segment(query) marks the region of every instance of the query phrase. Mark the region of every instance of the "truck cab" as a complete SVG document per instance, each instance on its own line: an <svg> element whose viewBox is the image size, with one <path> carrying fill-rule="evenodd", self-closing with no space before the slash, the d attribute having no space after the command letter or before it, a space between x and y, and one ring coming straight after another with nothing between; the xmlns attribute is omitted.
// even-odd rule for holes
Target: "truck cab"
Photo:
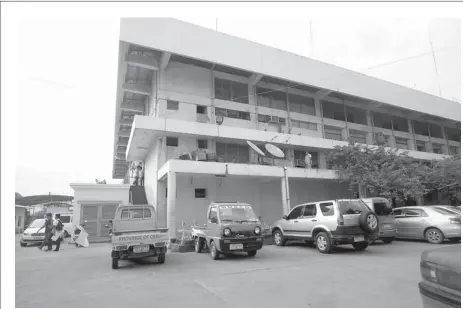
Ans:
<svg viewBox="0 0 463 309"><path fill-rule="evenodd" d="M212 259L217 260L221 254L226 254L238 252L245 252L250 256L255 256L257 251L261 249L263 245L262 224L250 205L246 203L234 202L214 202L210 204L207 213L207 222L205 227L193 229L192 234L195 241L195 251L200 253L205 246L209 248Z"/></svg>
<svg viewBox="0 0 463 309"><path fill-rule="evenodd" d="M119 205L116 211L114 220L111 221L107 228L111 228L112 236L111 234L112 250L111 254L112 262L112 268L117 270L120 259L136 259L150 257L157 257L159 263L164 263L167 250L167 246L169 239L167 229L163 228L157 228L155 213L155 208L151 205Z"/></svg>

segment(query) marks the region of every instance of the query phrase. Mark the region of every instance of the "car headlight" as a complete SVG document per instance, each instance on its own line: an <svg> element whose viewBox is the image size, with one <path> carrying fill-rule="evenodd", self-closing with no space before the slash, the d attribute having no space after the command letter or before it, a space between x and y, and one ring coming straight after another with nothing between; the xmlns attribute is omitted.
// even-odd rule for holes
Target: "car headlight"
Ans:
<svg viewBox="0 0 463 309"><path fill-rule="evenodd" d="M256 228L255 226L254 232L257 236L258 235L261 233L261 228L257 226Z"/></svg>
<svg viewBox="0 0 463 309"><path fill-rule="evenodd" d="M225 228L224 231L224 235L226 236L230 236L231 234L231 230L229 228Z"/></svg>
<svg viewBox="0 0 463 309"><path fill-rule="evenodd" d="M23 233L23 236L30 236L30 234L28 233Z"/></svg>

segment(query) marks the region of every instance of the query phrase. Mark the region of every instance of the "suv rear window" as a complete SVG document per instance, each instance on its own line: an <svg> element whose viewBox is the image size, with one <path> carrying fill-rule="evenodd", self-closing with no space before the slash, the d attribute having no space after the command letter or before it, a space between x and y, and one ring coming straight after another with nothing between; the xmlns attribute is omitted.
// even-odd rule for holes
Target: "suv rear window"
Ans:
<svg viewBox="0 0 463 309"><path fill-rule="evenodd" d="M456 213L444 208L437 207L433 207L435 208L431 208L435 211L441 214L446 215L457 215Z"/></svg>
<svg viewBox="0 0 463 309"><path fill-rule="evenodd" d="M387 215L391 214L393 210L389 203L385 202L373 202L375 213L380 216L383 215Z"/></svg>
<svg viewBox="0 0 463 309"><path fill-rule="evenodd" d="M339 208L341 215L360 214L360 213L365 211L369 211L369 209L364 203L359 200L353 200L349 201L345 200L343 201L338 201Z"/></svg>

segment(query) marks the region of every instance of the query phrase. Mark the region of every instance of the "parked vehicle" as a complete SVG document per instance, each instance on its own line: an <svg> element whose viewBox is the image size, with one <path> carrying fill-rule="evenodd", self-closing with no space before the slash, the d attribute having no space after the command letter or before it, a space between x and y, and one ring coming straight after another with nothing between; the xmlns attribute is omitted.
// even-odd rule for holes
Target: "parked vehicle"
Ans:
<svg viewBox="0 0 463 309"><path fill-rule="evenodd" d="M407 207L401 207L393 210L396 221L396 227L397 229L396 238L413 239L424 239L433 244L442 244L446 238L452 241L459 241L461 238L461 215L458 215L451 211L441 207L429 206L411 206Z"/></svg>
<svg viewBox="0 0 463 309"><path fill-rule="evenodd" d="M194 227L192 230L192 237L195 242L195 250L198 254L205 248L209 248L210 253L213 260L217 260L221 254L240 252L247 252L248 256L255 256L257 251L261 249L263 245L262 226L260 221L249 204L237 202L214 202L210 204L207 213L207 224L203 227Z"/></svg>
<svg viewBox="0 0 463 309"><path fill-rule="evenodd" d="M395 221L393 213L393 209L391 203L385 198L380 197L371 198L363 199L361 200L377 215L379 222L379 240L383 241L386 244L392 243L395 237L396 233Z"/></svg>
<svg viewBox="0 0 463 309"><path fill-rule="evenodd" d="M45 219L36 219L25 229L21 236L20 241L20 245L21 247L25 247L30 244L40 244L44 241L45 237L45 229L42 229L38 234L37 232L45 223Z"/></svg>
<svg viewBox="0 0 463 309"><path fill-rule="evenodd" d="M451 246L447 246L437 249L429 250L422 253L420 266L422 279L419 285L419 289L423 303L423 307L428 308L461 308L461 245L455 245Z"/></svg>
<svg viewBox="0 0 463 309"><path fill-rule="evenodd" d="M75 227L72 222L73 218L73 213L71 212L63 212L61 213L54 213L52 216L53 219L55 219L57 214L61 215L60 216L60 219L64 226L63 228L64 230L64 235L63 233L64 238L72 237L70 236L73 234Z"/></svg>
<svg viewBox="0 0 463 309"><path fill-rule="evenodd" d="M112 236L111 234L112 250L111 254L112 260L112 269L117 269L119 266L119 260L124 259L136 259L156 256L159 263L164 263L166 255L169 238L166 228L157 228L155 216L155 210L153 206L149 205L139 205L133 206L121 205L116 209L115 218L110 223L112 227ZM111 228L108 224L106 227Z"/></svg>
<svg viewBox="0 0 463 309"><path fill-rule="evenodd" d="M376 214L370 210L366 204L359 199L349 200L333 200L307 203L295 206L289 213L275 223L272 229L275 244L278 246L283 246L287 240L304 240L308 242L315 242L317 249L322 253L330 253L335 246L345 244L351 244L358 251L365 250L368 246L370 240L378 238L379 220Z"/></svg>

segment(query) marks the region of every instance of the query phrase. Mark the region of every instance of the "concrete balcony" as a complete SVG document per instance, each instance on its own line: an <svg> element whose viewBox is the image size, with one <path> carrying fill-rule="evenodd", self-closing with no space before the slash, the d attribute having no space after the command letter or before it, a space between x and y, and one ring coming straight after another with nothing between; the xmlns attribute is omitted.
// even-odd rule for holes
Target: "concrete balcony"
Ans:
<svg viewBox="0 0 463 309"><path fill-rule="evenodd" d="M120 119L119 122L120 125L129 126L131 126L133 122L133 119Z"/></svg>
<svg viewBox="0 0 463 309"><path fill-rule="evenodd" d="M159 69L158 60L152 57L149 57L141 53L138 54L130 54L126 55L125 60L127 64L144 68L153 70L157 70Z"/></svg>
<svg viewBox="0 0 463 309"><path fill-rule="evenodd" d="M148 95L148 96L152 94L152 89L150 85L143 83L139 83L135 82L128 80L130 81L128 81L122 85L122 89L125 91L139 94Z"/></svg>
<svg viewBox="0 0 463 309"><path fill-rule="evenodd" d="M126 137L126 138L130 137L130 131L126 130L122 130L118 132L118 136L122 137ZM125 146L127 146L126 144Z"/></svg>
<svg viewBox="0 0 463 309"><path fill-rule="evenodd" d="M164 180L168 172L172 172L202 176L208 175L218 177L236 176L245 177L280 178L284 177L284 167L278 166L270 166L254 164L241 164L233 163L211 162L197 161L175 160L168 160L158 171L158 180ZM338 178L334 170L318 169L306 169L287 167L286 171L288 178L299 179L329 179L333 180Z"/></svg>

